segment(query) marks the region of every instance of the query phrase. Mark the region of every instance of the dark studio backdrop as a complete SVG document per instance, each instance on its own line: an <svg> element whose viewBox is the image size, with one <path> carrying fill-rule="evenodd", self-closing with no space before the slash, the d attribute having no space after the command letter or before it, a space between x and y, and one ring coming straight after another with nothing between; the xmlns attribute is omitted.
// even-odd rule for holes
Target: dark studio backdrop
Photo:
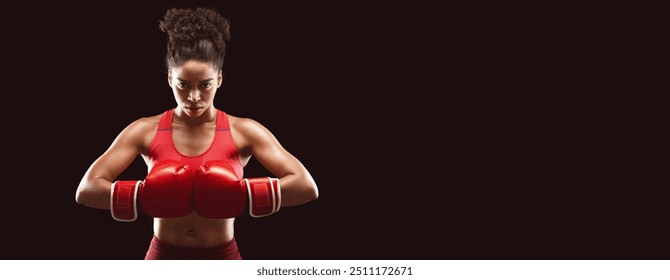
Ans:
<svg viewBox="0 0 670 280"><path fill-rule="evenodd" d="M668 193L659 182L645 181L640 171L655 172L622 143L635 138L626 133L612 133L626 123L601 102L568 85L582 66L574 46L598 44L590 37L580 37L572 27L544 21L553 14L543 9L517 15L515 7L428 7L419 3L377 4L370 3L167 1L142 7L132 2L112 1L70 5L61 2L14 10L21 19L10 23L3 52L14 74L6 83L5 104L18 112L4 116L8 184L4 188L4 225L0 236L7 246L0 253L0 259L142 259L152 236L152 220L144 215L135 223L116 223L107 212L75 204L76 187L90 164L107 149L122 128L141 117L159 114L175 105L163 63L166 39L157 24L169 7L211 6L231 20L231 40L224 65L225 82L218 92L214 104L231 115L254 118L273 132L285 148L303 162L318 184L320 199L301 206L284 208L277 214L260 220L242 216L236 220L236 237L243 257L249 259L668 259L667 203L661 198ZM139 157L118 179L142 179L146 174L146 166ZM253 159L244 170L247 177L270 175ZM556 85L557 75L565 82Z"/></svg>

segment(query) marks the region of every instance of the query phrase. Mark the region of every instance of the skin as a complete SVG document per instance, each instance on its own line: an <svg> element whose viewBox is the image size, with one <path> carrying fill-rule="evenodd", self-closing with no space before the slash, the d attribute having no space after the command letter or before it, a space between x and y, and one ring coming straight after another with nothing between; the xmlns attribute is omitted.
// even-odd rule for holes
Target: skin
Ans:
<svg viewBox="0 0 670 280"><path fill-rule="evenodd" d="M167 77L177 104L173 117L173 141L176 149L184 155L195 156L202 154L208 149L214 139L216 124L216 109L213 104L217 89L221 86L223 79L221 71L214 68L210 62L188 61L180 65L169 69ZM280 179L282 200L281 207L293 206L306 203L318 197L318 189L313 179L301 162L283 148L271 132L261 124L251 119L228 115L233 141L237 148L242 165L245 166L253 155L271 174ZM156 132L161 114L135 120L121 132L106 151L89 167L81 181L76 192L76 202L97 209L110 209L110 195L112 183L131 163L139 155L148 161L148 150ZM193 212L187 216L176 218L154 218L154 233L161 241L179 246L192 247L208 247L220 245L230 241L234 236L234 218L226 219L214 219L204 218Z"/></svg>

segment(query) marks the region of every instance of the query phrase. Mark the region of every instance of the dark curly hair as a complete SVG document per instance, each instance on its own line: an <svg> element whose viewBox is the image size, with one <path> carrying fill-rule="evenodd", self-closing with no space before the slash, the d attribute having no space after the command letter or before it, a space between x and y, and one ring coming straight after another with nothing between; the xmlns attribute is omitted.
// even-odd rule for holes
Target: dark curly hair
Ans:
<svg viewBox="0 0 670 280"><path fill-rule="evenodd" d="M159 21L159 28L168 35L166 62L168 69L180 65L189 60L194 60L213 64L216 70L222 69L226 46L230 38L230 22L216 11L210 8L201 8L192 9L181 9L173 8L168 10L163 19Z"/></svg>

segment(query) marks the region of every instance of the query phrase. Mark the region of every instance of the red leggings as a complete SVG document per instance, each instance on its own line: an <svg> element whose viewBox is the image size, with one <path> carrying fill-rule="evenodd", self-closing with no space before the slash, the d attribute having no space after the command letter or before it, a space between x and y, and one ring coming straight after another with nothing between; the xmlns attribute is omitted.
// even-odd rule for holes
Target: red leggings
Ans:
<svg viewBox="0 0 670 280"><path fill-rule="evenodd" d="M213 247L202 248L190 247L183 247L165 243L154 236L152 240L149 248L145 256L145 260L187 260L191 259L200 260L240 260L242 259L239 252L235 238L224 244Z"/></svg>

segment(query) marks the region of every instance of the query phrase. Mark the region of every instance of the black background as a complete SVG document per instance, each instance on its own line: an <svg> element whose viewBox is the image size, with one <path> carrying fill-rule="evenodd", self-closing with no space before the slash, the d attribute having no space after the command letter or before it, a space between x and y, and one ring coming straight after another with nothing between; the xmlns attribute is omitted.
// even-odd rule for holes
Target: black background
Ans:
<svg viewBox="0 0 670 280"><path fill-rule="evenodd" d="M641 108L602 85L599 69L610 56L595 34L608 34L610 27L572 10L503 6L460 6L434 7L408 1L395 4L248 2L164 1L144 8L133 2L109 1L73 5L62 2L4 9L19 19L4 19L3 55L5 60L4 103L5 183L2 207L4 223L0 236L7 246L0 252L1 259L142 259L152 236L151 219L143 215L136 223L116 223L107 212L75 204L75 189L89 165L107 148L122 129L137 118L158 114L175 105L163 64L166 40L157 23L168 7L214 6L232 22L232 37L224 66L225 80L214 105L232 115L254 118L272 131L286 149L302 161L319 185L320 199L301 206L283 208L278 214L260 219L241 217L236 220L236 238L245 259L668 259L667 185L650 179L662 171L654 161L657 151L644 146L650 130L632 118ZM118 179L142 179L146 174L146 167L139 157ZM253 159L244 170L247 177L268 175Z"/></svg>

